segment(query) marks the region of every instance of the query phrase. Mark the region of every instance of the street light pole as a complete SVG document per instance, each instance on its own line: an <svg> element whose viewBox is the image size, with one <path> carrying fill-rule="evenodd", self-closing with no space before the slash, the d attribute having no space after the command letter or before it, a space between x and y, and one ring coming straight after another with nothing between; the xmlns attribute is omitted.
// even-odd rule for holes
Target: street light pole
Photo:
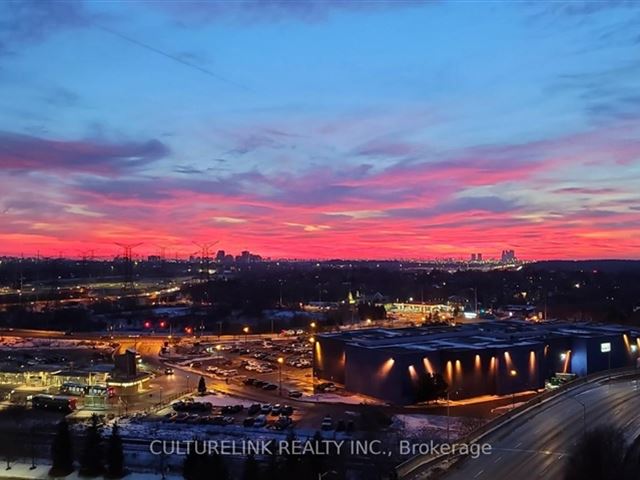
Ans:
<svg viewBox="0 0 640 480"><path fill-rule="evenodd" d="M279 366L279 395L281 398L282 394L282 366L284 362L284 358L282 357L278 357L277 361Z"/></svg>
<svg viewBox="0 0 640 480"><path fill-rule="evenodd" d="M247 341L248 339L249 327L245 326L243 329L243 331L245 339L244 343L246 348Z"/></svg>
<svg viewBox="0 0 640 480"><path fill-rule="evenodd" d="M449 443L450 439L450 393L448 389L446 398L447 402L447 443Z"/></svg>
<svg viewBox="0 0 640 480"><path fill-rule="evenodd" d="M512 386L512 411L515 407L515 391L513 383ZM512 378L515 378L517 375L517 371L513 369L511 369L509 373Z"/></svg>

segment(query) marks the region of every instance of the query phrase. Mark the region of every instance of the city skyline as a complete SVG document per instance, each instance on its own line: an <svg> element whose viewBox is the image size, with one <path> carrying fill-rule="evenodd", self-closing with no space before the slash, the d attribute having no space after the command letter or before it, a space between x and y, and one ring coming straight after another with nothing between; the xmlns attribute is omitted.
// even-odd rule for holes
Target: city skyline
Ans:
<svg viewBox="0 0 640 480"><path fill-rule="evenodd" d="M515 3L415 2L272 1L268 2L6 2L0 5L0 193L0 255L72 255L79 251L118 252L115 242L143 242L139 254L157 254L161 246L184 257L198 249L192 244L220 240L220 248L238 253L244 249L271 258L417 259L467 257L472 253L499 258L501 250L512 249L523 259L640 258L640 63L637 58L640 9L628 2Z"/></svg>

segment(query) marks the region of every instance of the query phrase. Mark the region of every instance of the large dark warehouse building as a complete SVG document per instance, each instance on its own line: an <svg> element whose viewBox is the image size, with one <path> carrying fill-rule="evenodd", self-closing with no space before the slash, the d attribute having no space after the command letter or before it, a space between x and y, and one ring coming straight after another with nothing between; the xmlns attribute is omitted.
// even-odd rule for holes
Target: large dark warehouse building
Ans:
<svg viewBox="0 0 640 480"><path fill-rule="evenodd" d="M421 400L420 389L427 374L440 373L448 385L450 399L460 399L483 395L503 395L526 390L544 388L545 380L559 373L573 373L580 376L610 368L637 365L640 342L640 330L617 325L558 322L535 323L516 320L503 320L453 326L431 326L415 328L391 329L375 328L317 335L314 349L314 378L342 384L346 390L378 398L396 404L411 404Z"/></svg>

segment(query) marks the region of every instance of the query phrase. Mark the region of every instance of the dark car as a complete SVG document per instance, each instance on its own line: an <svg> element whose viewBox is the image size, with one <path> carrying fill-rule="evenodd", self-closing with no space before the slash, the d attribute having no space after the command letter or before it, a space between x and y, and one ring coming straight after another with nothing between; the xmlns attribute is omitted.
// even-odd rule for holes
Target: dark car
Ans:
<svg viewBox="0 0 640 480"><path fill-rule="evenodd" d="M253 403L248 409L248 414L250 415L254 415L261 411L261 405L257 403Z"/></svg>
<svg viewBox="0 0 640 480"><path fill-rule="evenodd" d="M255 419L254 417L246 417L243 422L243 426L248 427L250 427L254 425Z"/></svg>
<svg viewBox="0 0 640 480"><path fill-rule="evenodd" d="M292 422L290 418L285 416L280 416L274 423L273 427L277 430L283 430L291 426Z"/></svg>
<svg viewBox="0 0 640 480"><path fill-rule="evenodd" d="M247 378L243 380L244 385L250 386L255 384L256 380L255 378Z"/></svg>
<svg viewBox="0 0 640 480"><path fill-rule="evenodd" d="M221 412L223 414L234 414L238 413L242 411L244 407L241 405L227 405L222 407Z"/></svg>
<svg viewBox="0 0 640 480"><path fill-rule="evenodd" d="M283 405L281 409L280 414L285 416L289 416L293 414L294 408L291 406L287 405Z"/></svg>
<svg viewBox="0 0 640 480"><path fill-rule="evenodd" d="M216 425L220 425L222 426L227 424L224 417L222 415L218 415L211 418L211 424Z"/></svg>
<svg viewBox="0 0 640 480"><path fill-rule="evenodd" d="M344 421L345 420L339 420L336 425L336 429L335 427L336 432L342 432L346 430L346 425Z"/></svg>
<svg viewBox="0 0 640 480"><path fill-rule="evenodd" d="M289 391L288 396L292 398L299 398L302 396L302 392L297 390L291 390L293 391Z"/></svg>
<svg viewBox="0 0 640 480"><path fill-rule="evenodd" d="M278 388L277 385L268 383L262 387L263 390L267 390L270 391L274 390Z"/></svg>

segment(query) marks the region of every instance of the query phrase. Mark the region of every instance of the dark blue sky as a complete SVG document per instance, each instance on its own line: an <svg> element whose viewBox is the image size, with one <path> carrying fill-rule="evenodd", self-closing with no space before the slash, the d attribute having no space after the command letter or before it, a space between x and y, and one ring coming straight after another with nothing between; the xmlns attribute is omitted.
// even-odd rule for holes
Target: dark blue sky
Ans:
<svg viewBox="0 0 640 480"><path fill-rule="evenodd" d="M191 240L220 239L223 249L247 248L277 257L388 257L419 258L466 255L478 251L490 256L509 246L526 258L640 257L640 10L638 2L520 2L268 1L224 2L3 2L0 7L0 253L67 252L71 254L89 244L106 255L114 249L111 242L131 238L144 242L150 254L158 243L188 255Z"/></svg>

